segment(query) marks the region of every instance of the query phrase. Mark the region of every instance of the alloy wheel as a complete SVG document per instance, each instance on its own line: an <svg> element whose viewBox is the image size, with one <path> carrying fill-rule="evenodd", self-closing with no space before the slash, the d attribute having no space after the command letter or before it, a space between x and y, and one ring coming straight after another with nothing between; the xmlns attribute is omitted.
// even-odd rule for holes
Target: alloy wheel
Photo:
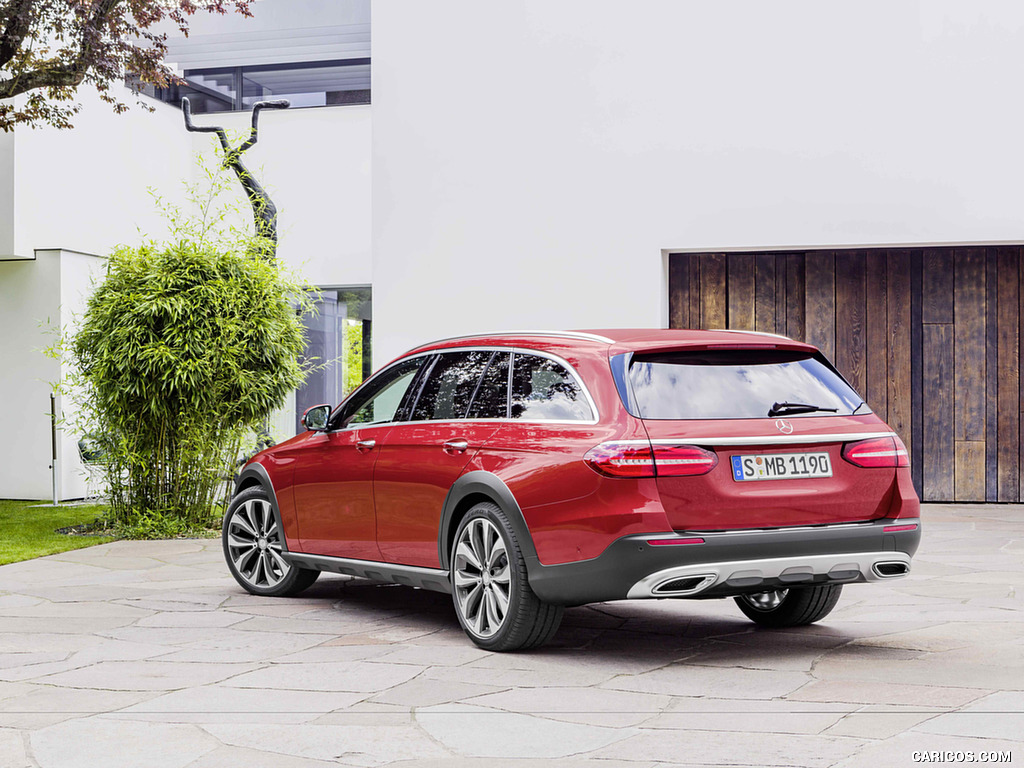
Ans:
<svg viewBox="0 0 1024 768"><path fill-rule="evenodd" d="M467 628L477 637L490 638L500 630L506 619L512 594L512 582L506 545L497 527L488 519L480 517L472 520L462 529L455 547L453 570L453 579L457 605Z"/></svg>
<svg viewBox="0 0 1024 768"><path fill-rule="evenodd" d="M781 590L768 591L760 593L741 595L742 599L751 607L759 611L772 611L777 609L781 605L789 591L788 589L779 589Z"/></svg>
<svg viewBox="0 0 1024 768"><path fill-rule="evenodd" d="M288 574L292 567L282 557L281 536L269 502L258 498L248 500L236 507L232 513L227 530L227 546L230 558L238 574L253 587L272 588L281 582Z"/></svg>

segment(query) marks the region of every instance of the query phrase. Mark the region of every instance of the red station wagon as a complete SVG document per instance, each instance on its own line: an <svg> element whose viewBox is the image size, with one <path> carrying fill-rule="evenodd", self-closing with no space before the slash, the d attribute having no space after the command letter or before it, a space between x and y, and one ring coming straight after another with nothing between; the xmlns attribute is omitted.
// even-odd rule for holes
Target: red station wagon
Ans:
<svg viewBox="0 0 1024 768"><path fill-rule="evenodd" d="M295 595L327 571L450 593L462 628L480 648L503 651L539 646L555 635L565 606L632 598L735 598L740 610L759 625L778 627L812 623L829 614L845 584L905 577L920 539L919 502L911 483L906 447L815 347L783 337L755 332L620 329L588 332L516 332L450 339L418 347L377 372L337 407L315 406L302 417L308 431L257 455L242 471L222 531L228 569L245 589L257 595Z"/></svg>

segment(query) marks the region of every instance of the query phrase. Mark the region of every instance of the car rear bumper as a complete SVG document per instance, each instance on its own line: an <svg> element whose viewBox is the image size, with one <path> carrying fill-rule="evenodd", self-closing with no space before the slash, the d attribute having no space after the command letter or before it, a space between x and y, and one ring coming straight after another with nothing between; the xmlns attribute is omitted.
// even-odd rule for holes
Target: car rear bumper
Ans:
<svg viewBox="0 0 1024 768"><path fill-rule="evenodd" d="M543 601L563 605L574 605L618 599L663 597L708 598L816 584L869 582L897 579L909 573L911 559L919 544L921 533L920 519L888 518L862 523L739 531L632 535L618 539L599 556L590 560L549 566L530 562L530 585ZM650 541L681 542L652 545ZM698 540L702 543L681 543Z"/></svg>

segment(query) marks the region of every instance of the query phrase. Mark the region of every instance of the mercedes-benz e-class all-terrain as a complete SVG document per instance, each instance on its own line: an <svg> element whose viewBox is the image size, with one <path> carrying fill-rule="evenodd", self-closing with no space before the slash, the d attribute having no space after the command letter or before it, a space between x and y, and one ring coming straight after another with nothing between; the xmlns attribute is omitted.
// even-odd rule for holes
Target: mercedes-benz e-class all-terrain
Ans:
<svg viewBox="0 0 1024 768"><path fill-rule="evenodd" d="M757 624L776 628L813 623L831 612L845 584L893 580L907 575L920 538L919 501L912 486L906 447L814 346L783 337L752 332L622 329L586 332L517 332L448 339L416 348L381 369L338 405L315 406L302 416L306 432L256 455L241 473L222 528L227 566L242 587L257 595L292 595L310 586L322 570L450 593L458 620L474 644L502 652L541 645L556 633L564 607L609 600L665 598L734 598L740 610Z"/></svg>

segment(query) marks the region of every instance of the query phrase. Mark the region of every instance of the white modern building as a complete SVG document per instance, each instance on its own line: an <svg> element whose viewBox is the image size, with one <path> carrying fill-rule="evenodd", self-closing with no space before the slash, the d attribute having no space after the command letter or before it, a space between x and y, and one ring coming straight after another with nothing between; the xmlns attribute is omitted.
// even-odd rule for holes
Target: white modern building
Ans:
<svg viewBox="0 0 1024 768"><path fill-rule="evenodd" d="M102 274L103 256L115 246L164 236L167 230L152 193L181 205L186 199L184 184L198 182L202 170L195 156L213 168L213 134L186 132L179 106L142 95L152 112L135 106L136 98L125 88L121 96L133 108L118 116L88 88L80 89L84 107L71 130L18 130L0 136L0 432L7 437L0 448L0 498L43 499L52 495L50 393L66 372L42 350L54 343L53 329L70 327L82 310L93 279ZM369 104L370 17L368 0L259 0L253 18L195 15L191 37L172 41L169 59L196 87L188 89L197 125L223 125L231 134L244 137L250 121L248 108L258 98L289 98L294 107L262 114L258 144L244 155L244 163L268 188L279 210L279 257L324 292L325 304L313 336L315 356L331 358L339 353L336 330L369 316L369 301L339 318L339 292L365 297L372 282L370 210L371 108ZM65 428L58 433L58 495L63 499L81 497L87 490L77 444L82 435ZM337 378L320 375L305 396L316 401L340 395ZM56 407L69 417L70 401L59 395ZM294 429L294 416L285 413L280 429Z"/></svg>
<svg viewBox="0 0 1024 768"><path fill-rule="evenodd" d="M255 19L197 17L193 36L172 46L172 58L210 110L244 108L261 96L287 94L298 107L262 116L259 143L245 158L272 191L281 214L281 257L325 289L371 288L375 366L427 339L501 328L722 325L780 331L816 342L911 444L919 486L930 499L1019 501L1023 492L1019 376L1024 216L1022 102L1013 96L1024 72L1024 7L1008 0L972 4L950 0L878 0L851 6L796 0L773 3L577 0L518 0L514 2L258 0ZM113 244L158 231L146 187L169 194L191 173L193 153L209 151L210 136L184 133L177 108L156 102L157 111L116 116L91 103L71 131L18 132L0 138L0 389L0 496L45 497L49 489L48 385L60 372L36 351L45 344L37 323L66 318L80 302L86 278ZM74 435L63 436L63 495L80 493L73 457ZM198 114L195 121L243 129L247 111Z"/></svg>

